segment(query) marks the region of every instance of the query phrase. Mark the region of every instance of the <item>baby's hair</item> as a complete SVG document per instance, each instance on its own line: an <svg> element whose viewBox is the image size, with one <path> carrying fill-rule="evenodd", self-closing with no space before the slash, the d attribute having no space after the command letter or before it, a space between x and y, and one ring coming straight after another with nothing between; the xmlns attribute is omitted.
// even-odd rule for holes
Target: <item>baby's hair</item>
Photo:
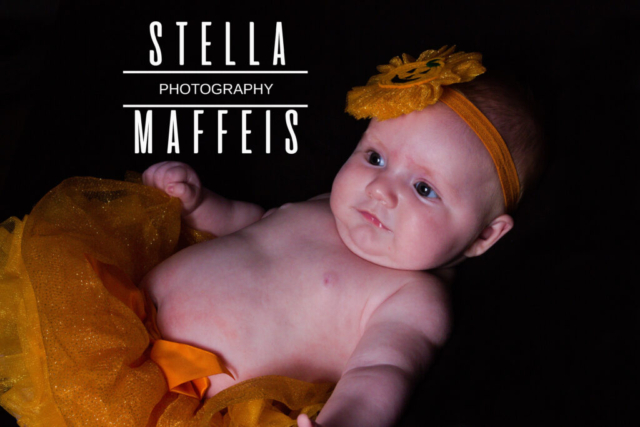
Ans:
<svg viewBox="0 0 640 427"><path fill-rule="evenodd" d="M471 81L455 85L455 89L461 92L491 121L503 138L511 154L515 164L520 182L520 199L525 190L532 187L539 178L544 167L546 155L540 108L535 102L531 93L527 90L512 77L499 75L482 75Z"/></svg>

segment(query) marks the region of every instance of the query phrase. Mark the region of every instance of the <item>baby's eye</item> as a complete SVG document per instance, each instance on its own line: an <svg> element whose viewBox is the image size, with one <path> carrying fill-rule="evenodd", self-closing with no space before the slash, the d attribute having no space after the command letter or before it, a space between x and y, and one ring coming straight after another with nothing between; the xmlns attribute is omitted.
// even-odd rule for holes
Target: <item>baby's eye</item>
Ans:
<svg viewBox="0 0 640 427"><path fill-rule="evenodd" d="M423 182L417 182L414 186L419 195L426 198L435 198L439 197L437 195L429 185Z"/></svg>
<svg viewBox="0 0 640 427"><path fill-rule="evenodd" d="M370 164L377 166L384 166L384 161L381 156L377 152L373 151L369 151L365 154L367 154L367 159Z"/></svg>

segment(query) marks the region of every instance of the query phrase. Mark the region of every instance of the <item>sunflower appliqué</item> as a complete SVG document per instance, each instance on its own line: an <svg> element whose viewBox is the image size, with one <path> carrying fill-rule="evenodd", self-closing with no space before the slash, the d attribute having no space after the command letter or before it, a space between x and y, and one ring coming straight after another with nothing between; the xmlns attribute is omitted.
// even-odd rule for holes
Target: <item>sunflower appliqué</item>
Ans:
<svg viewBox="0 0 640 427"><path fill-rule="evenodd" d="M366 86L354 87L347 95L347 103L346 112L357 118L376 118L381 121L422 109L437 102L443 91L443 86L470 81L487 70L481 64L482 55L477 53L454 52L456 46L445 46L437 50L426 50L416 59L406 54L392 59L389 64L379 65L376 69L381 73L371 77Z"/></svg>

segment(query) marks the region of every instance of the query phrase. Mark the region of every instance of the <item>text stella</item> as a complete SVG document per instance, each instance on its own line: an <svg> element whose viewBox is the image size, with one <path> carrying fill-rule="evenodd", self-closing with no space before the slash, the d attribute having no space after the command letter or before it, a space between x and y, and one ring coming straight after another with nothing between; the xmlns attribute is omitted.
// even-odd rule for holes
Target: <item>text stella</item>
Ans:
<svg viewBox="0 0 640 427"><path fill-rule="evenodd" d="M161 22L157 21L153 21L150 25L149 30L154 49L149 51L149 61L152 66L159 66L163 63L163 58L160 40L163 36L163 27ZM272 65L285 65L285 57L283 31L281 22L276 22L273 51L273 58ZM201 24L200 40L201 66L212 66L209 55L209 47L211 43L208 36L208 31L213 23L204 20ZM186 29L188 22L180 21L175 24L178 28L179 48L179 65L184 66ZM235 66L236 62L232 59L231 52L231 22L225 22L225 66ZM260 62L255 60L254 23L250 21L249 26L249 66L259 66Z"/></svg>

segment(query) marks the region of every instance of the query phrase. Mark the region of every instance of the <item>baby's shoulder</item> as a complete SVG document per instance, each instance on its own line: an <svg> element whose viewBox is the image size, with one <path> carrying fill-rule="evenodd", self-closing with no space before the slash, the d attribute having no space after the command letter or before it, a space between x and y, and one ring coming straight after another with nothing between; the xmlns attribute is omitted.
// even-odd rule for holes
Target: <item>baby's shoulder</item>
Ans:
<svg viewBox="0 0 640 427"><path fill-rule="evenodd" d="M287 203L279 207L270 209L261 217L264 219L276 213L290 215L311 215L316 214L324 216L331 215L331 208L329 205L329 199L330 193L326 193L312 198L308 200L299 202Z"/></svg>
<svg viewBox="0 0 640 427"><path fill-rule="evenodd" d="M326 193L314 197L306 201L290 203L286 203L279 207L275 207L268 210L262 217L263 219L279 211L289 210L297 213L301 210L313 210L322 213L330 212L329 201L330 193Z"/></svg>
<svg viewBox="0 0 640 427"><path fill-rule="evenodd" d="M418 271L396 270L388 269L392 271L391 280L396 282L395 286L391 287L393 293L386 297L386 301L391 301L395 297L402 296L407 299L415 298L418 304L445 303L448 301L448 296L449 282L446 276L428 271Z"/></svg>
<svg viewBox="0 0 640 427"><path fill-rule="evenodd" d="M448 286L444 279L428 272L415 272L398 285L397 290L385 298L372 313L370 322L395 322L407 325L419 331L426 336L436 345L441 345L445 342L450 330L450 305L448 291Z"/></svg>
<svg viewBox="0 0 640 427"><path fill-rule="evenodd" d="M251 231L259 234L271 240L277 237L280 242L286 241L290 244L294 244L298 249L302 242L308 242L310 238L317 243L329 241L334 242L337 235L335 228L335 222L327 199L320 199L316 200L288 203L270 210L263 216L262 220L257 222Z"/></svg>
<svg viewBox="0 0 640 427"><path fill-rule="evenodd" d="M326 193L315 196L309 199L309 201L319 200L330 199L331 193Z"/></svg>

